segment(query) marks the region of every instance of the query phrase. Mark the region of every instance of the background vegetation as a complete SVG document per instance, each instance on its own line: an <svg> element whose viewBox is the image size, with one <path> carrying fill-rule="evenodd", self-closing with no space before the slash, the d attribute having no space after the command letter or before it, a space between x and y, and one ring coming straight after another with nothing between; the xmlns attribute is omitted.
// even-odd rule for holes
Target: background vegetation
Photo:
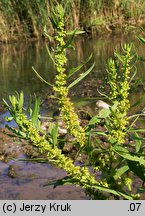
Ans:
<svg viewBox="0 0 145 216"><path fill-rule="evenodd" d="M66 28L69 29L77 28L81 28L85 30L89 33L102 33L107 32L112 33L122 30L129 31L133 29L138 26L144 25L145 15L145 0L60 0L59 2L65 7L66 13ZM0 41L17 40L21 38L39 38L43 37L43 27L47 22L47 26L51 31L51 26L48 18L51 5L50 4L51 1L45 0L31 0L33 1L25 0L21 1L17 0L0 0Z"/></svg>

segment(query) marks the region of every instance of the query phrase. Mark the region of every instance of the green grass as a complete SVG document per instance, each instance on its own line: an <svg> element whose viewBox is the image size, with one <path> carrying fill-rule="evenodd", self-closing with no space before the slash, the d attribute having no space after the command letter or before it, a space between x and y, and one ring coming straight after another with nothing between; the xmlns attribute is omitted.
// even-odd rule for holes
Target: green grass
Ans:
<svg viewBox="0 0 145 216"><path fill-rule="evenodd" d="M116 1L112 0L107 1L101 0L87 0L83 1L77 0L60 0L61 4L64 6L66 14L65 20L66 18L65 24L67 29L81 28L87 30L95 27L96 31L98 28L104 28L111 32L114 27L118 26L118 28L123 27L127 25L136 26L143 25L145 18L145 0L120 0ZM0 22L1 26L0 35L0 41L14 40L18 40L20 38L35 38L37 39L42 38L43 32L42 26L44 26L47 22L47 27L52 29L49 20L48 15L51 7L50 2L55 2L55 0L49 0L51 1L43 0L35 0L31 1L25 0L21 1L17 0L1 0L0 5Z"/></svg>

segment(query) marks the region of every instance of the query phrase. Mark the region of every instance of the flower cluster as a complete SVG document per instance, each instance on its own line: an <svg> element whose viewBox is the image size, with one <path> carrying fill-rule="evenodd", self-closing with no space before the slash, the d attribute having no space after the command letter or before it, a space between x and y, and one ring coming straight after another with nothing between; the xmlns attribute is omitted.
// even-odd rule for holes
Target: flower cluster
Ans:
<svg viewBox="0 0 145 216"><path fill-rule="evenodd" d="M64 169L67 172L68 176L72 176L72 177L75 181L75 183L83 187L84 188L91 188L91 185L95 184L99 184L95 179L94 175L91 175L87 167L80 168L82 167L78 166L75 166L72 160L64 155L62 154L61 150L56 147L52 148L52 144L51 146L47 140L46 140L44 136L40 136L39 133L39 131L35 128L34 127L30 119L28 120L26 115L20 111L17 110L17 111L13 109L13 113L15 114L15 119L14 119L19 126L20 130L26 135L25 137L33 143L33 145L37 146L40 152L43 153L47 153L48 160L53 164L51 165L56 165L60 168Z"/></svg>
<svg viewBox="0 0 145 216"><path fill-rule="evenodd" d="M114 104L117 102L117 107L110 117L108 126L109 135L110 133L109 139L112 139L120 143L124 143L124 138L126 134L125 130L128 123L127 112L130 106L129 99L128 101L129 88L130 90L129 81L129 75L131 71L131 69L130 64L133 57L131 54L132 46L132 44L126 44L124 47L124 55L119 55L116 51L115 54L116 59L114 60L109 60L108 65L109 80L108 83L110 87L110 93L111 99Z"/></svg>
<svg viewBox="0 0 145 216"><path fill-rule="evenodd" d="M65 41L64 42L64 37L66 37L66 33L64 27L64 19L63 14L61 10L64 10L61 8L56 8L58 14L57 19L57 29L55 37L56 46L55 53L55 65L57 73L56 77L55 78L55 84L53 88L57 96L58 100L59 108L61 112L61 116L64 121L65 121L67 130L70 134L71 135L75 137L77 142L81 147L85 145L85 141L86 139L85 135L85 131L80 125L78 116L75 112L73 104L70 100L68 96L68 89L66 85L66 79L65 68L67 63Z"/></svg>

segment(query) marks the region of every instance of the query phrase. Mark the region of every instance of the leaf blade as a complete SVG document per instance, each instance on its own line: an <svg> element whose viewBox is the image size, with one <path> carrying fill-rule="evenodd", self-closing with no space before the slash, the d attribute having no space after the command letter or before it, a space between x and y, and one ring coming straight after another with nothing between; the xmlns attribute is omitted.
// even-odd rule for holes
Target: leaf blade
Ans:
<svg viewBox="0 0 145 216"><path fill-rule="evenodd" d="M131 153L126 149L121 146L117 145L113 147L113 150L119 155L125 159L129 160L130 161L134 161L139 162L140 165L144 165L145 167L145 160L141 157L139 157L135 155L132 153Z"/></svg>
<svg viewBox="0 0 145 216"><path fill-rule="evenodd" d="M124 165L124 166L118 169L114 175L115 176L113 176L115 180L116 180L127 171L129 170L129 166L128 165Z"/></svg>
<svg viewBox="0 0 145 216"><path fill-rule="evenodd" d="M85 65L87 64L85 63L88 63L92 57L92 53L85 61L78 66L71 69L68 73L67 79L71 77L72 75L78 71Z"/></svg>
<svg viewBox="0 0 145 216"><path fill-rule="evenodd" d="M93 63L93 65L85 72L79 77L71 83L68 87L68 89L69 89L76 85L77 84L83 79L91 72L95 65L95 63Z"/></svg>
<svg viewBox="0 0 145 216"><path fill-rule="evenodd" d="M52 87L54 86L48 82L40 76L40 74L36 71L34 67L32 67L33 70L35 74L38 78L39 79L41 79L39 80L46 84Z"/></svg>

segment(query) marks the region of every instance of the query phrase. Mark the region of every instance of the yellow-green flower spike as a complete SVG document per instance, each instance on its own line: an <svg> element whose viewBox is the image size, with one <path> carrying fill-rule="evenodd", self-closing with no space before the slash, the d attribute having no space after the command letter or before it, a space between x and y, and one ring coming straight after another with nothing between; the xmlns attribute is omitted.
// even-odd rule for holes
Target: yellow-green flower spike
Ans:
<svg viewBox="0 0 145 216"><path fill-rule="evenodd" d="M53 88L53 89L57 96L58 100L59 108L61 112L61 118L65 121L67 130L68 130L68 133L76 138L76 141L82 148L85 144L86 139L85 134L85 130L80 125L78 116L75 112L73 104L70 100L68 96L68 89L66 85L66 65L67 63L65 43L64 39L66 36L66 32L64 26L64 17L63 8L58 5L57 5L55 9L58 15L57 18L57 23L55 39L56 44L55 55L55 63L57 74L55 78L55 84Z"/></svg>

